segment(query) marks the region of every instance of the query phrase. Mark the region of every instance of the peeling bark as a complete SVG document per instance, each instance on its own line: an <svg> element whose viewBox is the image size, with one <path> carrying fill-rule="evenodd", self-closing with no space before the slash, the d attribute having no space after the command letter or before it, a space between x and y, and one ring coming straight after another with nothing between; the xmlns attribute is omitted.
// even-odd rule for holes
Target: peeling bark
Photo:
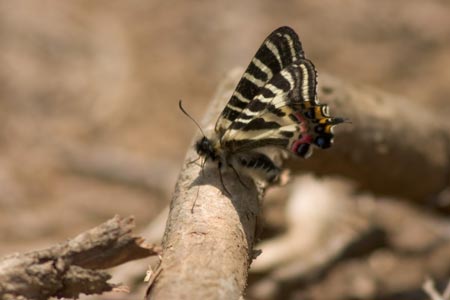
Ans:
<svg viewBox="0 0 450 300"><path fill-rule="evenodd" d="M21 254L14 254L0 259L0 299L25 299L42 300L53 297L77 298L81 293L88 294L99 294L112 290L119 285L107 282L111 277L107 272L95 270L113 267L128 261L146 257L158 253L159 247L145 244L142 238L132 236L131 232L134 226L133 218L120 218L116 217L94 228L79 235L73 239L47 249Z"/></svg>

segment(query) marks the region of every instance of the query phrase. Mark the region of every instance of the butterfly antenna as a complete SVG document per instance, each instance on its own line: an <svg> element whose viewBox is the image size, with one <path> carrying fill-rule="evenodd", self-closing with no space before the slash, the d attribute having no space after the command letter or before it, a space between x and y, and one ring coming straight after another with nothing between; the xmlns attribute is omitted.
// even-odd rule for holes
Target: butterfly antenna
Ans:
<svg viewBox="0 0 450 300"><path fill-rule="evenodd" d="M197 123L193 117L191 117L189 113L188 114L184 108L183 108L182 104L182 100L179 100L179 107L182 112L195 123L195 124L201 132L204 137L205 135L202 129L198 123Z"/></svg>

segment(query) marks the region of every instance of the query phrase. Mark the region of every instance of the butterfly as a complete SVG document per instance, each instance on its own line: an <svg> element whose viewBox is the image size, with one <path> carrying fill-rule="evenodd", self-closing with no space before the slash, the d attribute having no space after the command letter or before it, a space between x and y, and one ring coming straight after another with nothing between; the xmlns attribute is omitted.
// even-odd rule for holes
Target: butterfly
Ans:
<svg viewBox="0 0 450 300"><path fill-rule="evenodd" d="M317 94L317 74L313 63L305 57L300 40L294 30L288 27L280 27L272 32L264 41L249 64L230 99L217 120L213 134L208 137L204 136L196 142L195 148L200 157L204 157L204 163L208 160L217 161L219 169L232 168L238 176L241 171L245 172L253 178L272 183L278 180L281 168L265 153L264 149L275 149L305 158L311 155L314 147L323 149L331 147L333 140L333 126L346 121L342 118L330 116L329 107L325 104L319 104Z"/></svg>

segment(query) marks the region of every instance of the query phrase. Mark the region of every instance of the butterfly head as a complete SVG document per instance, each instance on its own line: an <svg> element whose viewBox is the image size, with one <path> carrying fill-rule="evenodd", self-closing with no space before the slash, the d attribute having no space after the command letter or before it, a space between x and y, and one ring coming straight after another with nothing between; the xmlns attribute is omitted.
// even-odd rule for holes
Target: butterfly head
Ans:
<svg viewBox="0 0 450 300"><path fill-rule="evenodd" d="M215 160L217 159L217 153L212 144L211 140L210 140L204 136L196 142L196 151L200 156L204 156L210 159Z"/></svg>
<svg viewBox="0 0 450 300"><path fill-rule="evenodd" d="M216 151L211 140L206 137L203 131L199 125L185 110L182 105L182 101L180 99L179 103L179 107L182 112L189 118L192 120L202 133L203 137L197 141L195 147L197 154L204 157L214 160L216 160L218 156Z"/></svg>

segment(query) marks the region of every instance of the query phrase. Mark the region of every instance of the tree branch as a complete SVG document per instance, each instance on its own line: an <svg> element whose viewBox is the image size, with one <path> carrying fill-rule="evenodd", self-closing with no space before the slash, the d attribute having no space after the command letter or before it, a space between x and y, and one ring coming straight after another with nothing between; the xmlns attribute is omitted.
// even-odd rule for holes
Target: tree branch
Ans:
<svg viewBox="0 0 450 300"><path fill-rule="evenodd" d="M448 185L450 127L448 122L437 118L429 111L404 99L365 88L352 86L326 75L320 77L320 96L322 102L330 104L333 114L349 118L352 124L338 126L335 146L329 151L322 151L308 160L293 159L289 164L291 168L303 171L310 171L320 174L331 174L335 173L353 178L363 188L380 193L409 198L424 203L432 195L436 195ZM223 179L233 198L223 192L216 167L212 163L202 171L198 165L188 163L197 157L192 146L188 153L175 190L163 242L163 255L158 277L149 288L147 299L192 298L225 299L236 299L243 294L247 273L252 257L252 248L255 240L256 220L259 209L258 203L263 194L248 181L251 188L243 188L234 174L224 174ZM210 106L203 123L212 127L218 115L228 100L243 71L238 69L230 73Z"/></svg>
<svg viewBox="0 0 450 300"><path fill-rule="evenodd" d="M157 277L149 288L147 299L238 299L244 292L248 271L253 255L257 217L259 212L259 201L262 197L262 189L257 189L250 179L243 178L248 188L242 185L234 173L222 173L224 184L232 196L228 195L224 190L219 178L217 165L212 163L206 166L202 172L200 165L188 164L198 156L191 147L187 154L184 166L179 177L174 194L163 240L163 254ZM237 75L233 73L225 81L210 106L203 123L211 128L234 87Z"/></svg>
<svg viewBox="0 0 450 300"><path fill-rule="evenodd" d="M91 294L98 294L109 291L118 286L117 284L109 283L110 275L105 272L94 270L113 267L128 261L138 259L157 254L160 249L154 246L145 244L143 238L131 236L134 223L132 218L120 218L116 216L108 221L66 242L47 249L23 254L14 254L0 259L0 291L1 299L25 299L41 300L51 297L58 297L77 298L80 293Z"/></svg>
<svg viewBox="0 0 450 300"><path fill-rule="evenodd" d="M330 104L332 114L348 118L352 123L336 126L336 142L329 151L321 151L320 155L314 155L308 160L293 160L290 165L297 170L310 171L321 174L337 174L355 179L361 189L367 189L375 193L406 198L422 204L439 206L443 210L450 213L450 203L439 202L438 194L450 185L450 121L439 117L438 113L402 97L390 95L371 88L344 83L333 77L319 74L319 95L321 102Z"/></svg>

